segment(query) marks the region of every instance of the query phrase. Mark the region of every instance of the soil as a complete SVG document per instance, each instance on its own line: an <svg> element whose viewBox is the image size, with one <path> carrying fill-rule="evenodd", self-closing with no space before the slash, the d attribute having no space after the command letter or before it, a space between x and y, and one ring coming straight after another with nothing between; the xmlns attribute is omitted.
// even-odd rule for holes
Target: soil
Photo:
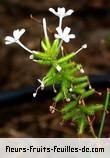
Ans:
<svg viewBox="0 0 110 158"><path fill-rule="evenodd" d="M72 28L72 32L76 34L76 39L71 41L69 45L65 44L64 46L66 54L71 51L79 49L81 45L87 43L88 47L86 51L83 51L74 59L79 63L83 64L86 74L110 74L110 4L109 0L89 0L91 1L83 0L72 1L56 0L55 1L49 0L46 1L42 0L39 1L35 0L22 0L22 4L19 0L1 0L0 3L0 88L1 92L21 88L30 85L36 85L37 78L42 78L47 71L48 67L41 66L34 62L29 59L29 54L22 49L16 44L7 46L5 46L4 41L4 37L7 35L11 35L14 29L19 28L25 28L26 32L23 36L21 40L28 47L33 50L40 50L40 41L43 34L42 29L42 25L31 18L30 15L32 14L34 18L41 22L43 17L46 17L48 26L53 33L57 25L57 18L48 12L48 8L51 7L55 8L58 6L63 6L68 9L70 8L75 10L75 13L70 17L64 20L64 26L68 26ZM51 114L49 110L49 106L53 104L51 99L45 100L41 99L44 101L39 101L28 103L23 103L19 105L15 104L14 106L5 106L1 108L0 113L0 137L77 137L77 131L74 125L67 124L63 124L61 117L59 113ZM109 121L110 121L108 116L106 123L106 127L104 133L104 137L108 137L110 133ZM97 120L98 117L96 117L96 122L95 127L99 126L99 122ZM90 137L89 131L82 137ZM97 133L97 127L96 130Z"/></svg>

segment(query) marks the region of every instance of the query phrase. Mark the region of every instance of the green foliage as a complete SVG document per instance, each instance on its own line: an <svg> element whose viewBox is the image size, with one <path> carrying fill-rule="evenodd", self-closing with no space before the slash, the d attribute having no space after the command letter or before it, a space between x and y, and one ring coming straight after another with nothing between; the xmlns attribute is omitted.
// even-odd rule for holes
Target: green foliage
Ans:
<svg viewBox="0 0 110 158"><path fill-rule="evenodd" d="M61 110L61 112L64 121L69 121L69 120L73 121L77 124L78 128L78 134L83 134L84 130L88 124L87 117L88 116L94 115L95 113L103 108L103 105L98 104L94 105L84 105L82 101L95 93L95 91L90 85L88 77L85 74L81 73L82 65L78 64L71 60L75 57L75 53L69 53L65 56L61 56L60 51L60 40L58 39L54 40L52 44L51 44L49 39L42 39L41 44L43 52L36 52L33 54L33 58L39 63L47 65L50 65L49 71L43 79L43 84L44 82L45 87L48 86L60 84L60 88L55 97L53 98L55 103L57 103L65 100L67 102L66 103ZM61 68L57 70L57 66Z"/></svg>

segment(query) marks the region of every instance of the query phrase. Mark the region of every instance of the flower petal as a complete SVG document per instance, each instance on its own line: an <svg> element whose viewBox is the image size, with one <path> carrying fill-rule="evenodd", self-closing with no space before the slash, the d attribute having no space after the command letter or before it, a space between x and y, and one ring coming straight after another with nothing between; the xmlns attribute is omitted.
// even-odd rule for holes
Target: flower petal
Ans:
<svg viewBox="0 0 110 158"><path fill-rule="evenodd" d="M15 40L19 40L20 37L24 34L25 30L26 29L22 29L20 30L18 29L13 31L13 35L15 39Z"/></svg>
<svg viewBox="0 0 110 158"><path fill-rule="evenodd" d="M70 40L68 36L62 39L66 42L64 43L68 43Z"/></svg>
<svg viewBox="0 0 110 158"><path fill-rule="evenodd" d="M5 44L8 45L13 43L15 42L5 41Z"/></svg>
<svg viewBox="0 0 110 158"><path fill-rule="evenodd" d="M58 7L57 12L58 10L58 14L61 16L62 14L64 17L65 13L65 8L63 6L62 8Z"/></svg>
<svg viewBox="0 0 110 158"><path fill-rule="evenodd" d="M75 34L70 34L68 35L70 39L74 39L75 38Z"/></svg>
<svg viewBox="0 0 110 158"><path fill-rule="evenodd" d="M20 37L24 34L25 30L26 29L22 29L19 31L19 35Z"/></svg>
<svg viewBox="0 0 110 158"><path fill-rule="evenodd" d="M75 10L70 9L66 12L66 16L67 16L71 15L74 11Z"/></svg>
<svg viewBox="0 0 110 158"><path fill-rule="evenodd" d="M54 34L54 37L56 38L60 38L62 37L58 34Z"/></svg>
<svg viewBox="0 0 110 158"><path fill-rule="evenodd" d="M13 31L13 37L16 39L20 39L18 38L19 36L19 29Z"/></svg>
<svg viewBox="0 0 110 158"><path fill-rule="evenodd" d="M58 14L53 8L49 8L49 11L56 15L57 17L58 15Z"/></svg>
<svg viewBox="0 0 110 158"><path fill-rule="evenodd" d="M60 36L61 34L62 36L63 32L62 29L59 27L57 27L56 30Z"/></svg>
<svg viewBox="0 0 110 158"><path fill-rule="evenodd" d="M69 27L65 27L64 32L62 32L66 35L68 35L69 34L71 29Z"/></svg>
<svg viewBox="0 0 110 158"><path fill-rule="evenodd" d="M15 42L14 38L10 36L6 36L5 39L5 41L11 42Z"/></svg>

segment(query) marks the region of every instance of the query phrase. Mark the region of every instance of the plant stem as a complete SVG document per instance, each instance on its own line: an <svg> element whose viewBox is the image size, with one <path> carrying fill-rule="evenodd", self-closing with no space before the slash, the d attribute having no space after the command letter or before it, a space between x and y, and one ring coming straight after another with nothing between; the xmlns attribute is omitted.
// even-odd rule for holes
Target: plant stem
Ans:
<svg viewBox="0 0 110 158"><path fill-rule="evenodd" d="M30 53L33 53L33 51L32 51L25 46L18 40L16 43L18 44L24 49Z"/></svg>
<svg viewBox="0 0 110 158"><path fill-rule="evenodd" d="M99 131L98 138L101 138L103 130L105 119L107 110L109 103L110 94L110 90L107 88L106 100L105 101L104 111L102 117Z"/></svg>
<svg viewBox="0 0 110 158"><path fill-rule="evenodd" d="M98 138L97 137L94 130L92 123L92 121L91 121L89 116L87 116L88 123L90 128L90 132L91 132L94 138Z"/></svg>
<svg viewBox="0 0 110 158"><path fill-rule="evenodd" d="M89 125L90 131L94 138L98 138L97 137L94 130L92 123L92 122L89 116L87 116L87 120ZM82 102L83 106L85 106L85 102L82 98Z"/></svg>

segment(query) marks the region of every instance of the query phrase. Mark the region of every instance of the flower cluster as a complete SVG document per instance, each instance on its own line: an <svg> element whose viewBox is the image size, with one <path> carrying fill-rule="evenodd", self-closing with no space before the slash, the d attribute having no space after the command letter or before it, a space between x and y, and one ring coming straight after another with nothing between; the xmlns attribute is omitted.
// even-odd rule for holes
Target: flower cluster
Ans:
<svg viewBox="0 0 110 158"><path fill-rule="evenodd" d="M13 37L10 36L6 36L5 39L5 44L7 45L15 43L19 44L20 46L30 53L33 53L33 51L32 51L25 46L20 42L20 37L24 34L25 30L26 29L20 29L22 30L16 29L18 30L14 30L13 33Z"/></svg>
<svg viewBox="0 0 110 158"><path fill-rule="evenodd" d="M47 31L47 27L46 20L47 19L43 18L43 28L45 39L45 43L41 43L43 48L46 53L47 54L44 54L38 51L31 50L24 45L20 40L21 36L25 33L25 29L18 29L13 31L13 36L6 36L5 39L5 44L7 45L11 44L16 43L19 45L31 54L29 58L34 61L42 64L42 62L41 60L37 60L39 58L45 58L45 64L47 63L51 64L50 59L48 58L50 58L47 52L51 52L53 48L51 48ZM53 8L49 8L49 11L59 18L59 24L56 28L56 33L54 35L55 39L61 39L60 40L62 41L58 42L58 40L56 42L58 45L56 51L57 52L62 46L63 41L67 43L71 40L69 39L73 39L75 38L75 34L70 34L71 28L70 28L66 26L64 29L62 28L63 18L71 15L74 11L75 10L69 9L67 12L64 7L60 8L61 7L58 7L56 12ZM38 80L41 84L37 89L35 93L33 94L34 98L37 94L37 91L41 88L43 90L45 86L43 80L38 79ZM87 48L87 46L85 43L81 48L74 53L73 56L79 52L83 49ZM62 67L58 64L56 64L55 69L60 73L62 69ZM81 68L80 72L83 73L84 73L84 70ZM53 54L53 59L55 58ZM36 58L35 56L37 56L37 59ZM54 47L54 44L53 45ZM55 49L54 50L55 52Z"/></svg>
<svg viewBox="0 0 110 158"><path fill-rule="evenodd" d="M59 26L56 28L57 34L55 34L55 38L59 38L66 42L67 43L71 40L69 39L74 39L75 37L75 35L73 34L69 34L71 30L69 27L65 27L63 31L62 26L62 22L64 17L71 15L74 11L71 9L69 9L66 13L65 8L59 8L58 6L57 13L53 8L49 8L50 13L51 12L59 18Z"/></svg>

